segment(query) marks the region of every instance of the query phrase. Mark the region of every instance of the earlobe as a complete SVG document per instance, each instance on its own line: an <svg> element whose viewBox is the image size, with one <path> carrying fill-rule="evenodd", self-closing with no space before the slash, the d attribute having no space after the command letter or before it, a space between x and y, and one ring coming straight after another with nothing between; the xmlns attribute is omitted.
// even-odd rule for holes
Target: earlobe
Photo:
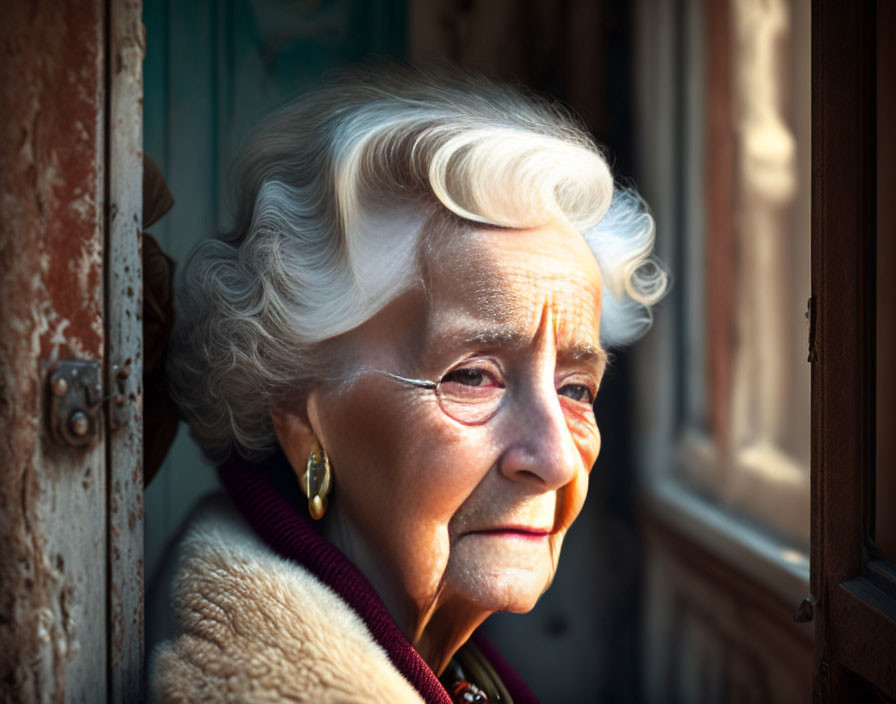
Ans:
<svg viewBox="0 0 896 704"><path fill-rule="evenodd" d="M317 403L318 395L312 391L301 402L289 407L283 406L272 409L270 415L274 432L280 446L297 477L305 471L308 457L315 451L325 450L327 446L320 425Z"/></svg>
<svg viewBox="0 0 896 704"><path fill-rule="evenodd" d="M274 431L281 449L289 462L294 472L298 476L304 471L307 458L316 448L318 444L314 431L308 417L294 411L280 408L271 411L271 419Z"/></svg>
<svg viewBox="0 0 896 704"><path fill-rule="evenodd" d="M272 426L281 448L299 482L300 488L308 499L309 512L316 521L322 518L327 509L327 498L332 485L331 471L328 457L322 443L318 437L319 428L315 397L310 394L305 405L305 414L301 415L293 410L277 409L272 410L271 415Z"/></svg>

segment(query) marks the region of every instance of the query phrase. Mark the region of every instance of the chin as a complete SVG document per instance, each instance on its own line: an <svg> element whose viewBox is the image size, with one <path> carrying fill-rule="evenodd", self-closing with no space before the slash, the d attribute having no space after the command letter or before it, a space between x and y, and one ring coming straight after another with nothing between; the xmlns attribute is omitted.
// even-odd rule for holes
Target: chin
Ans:
<svg viewBox="0 0 896 704"><path fill-rule="evenodd" d="M537 568L505 567L492 566L486 569L476 568L465 570L459 580L452 580L455 590L468 601L475 604L484 611L495 612L502 611L516 613L526 613L532 610L540 597L549 586L553 576L553 570L546 566Z"/></svg>
<svg viewBox="0 0 896 704"><path fill-rule="evenodd" d="M520 614L524 614L532 611L541 595L541 594L533 597L530 595L518 595L516 599L509 602L502 608L496 610L511 613Z"/></svg>

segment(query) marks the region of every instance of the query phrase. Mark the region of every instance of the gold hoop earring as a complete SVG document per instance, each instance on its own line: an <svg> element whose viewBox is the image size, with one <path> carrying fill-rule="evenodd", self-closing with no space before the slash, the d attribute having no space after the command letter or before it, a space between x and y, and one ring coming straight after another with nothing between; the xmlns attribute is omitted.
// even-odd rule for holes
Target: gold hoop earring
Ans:
<svg viewBox="0 0 896 704"><path fill-rule="evenodd" d="M325 451L321 447L320 452L312 451L307 458L306 467L299 479L301 489L308 499L308 503L310 515L317 521L324 516L327 506L327 497L331 489L331 470L329 460Z"/></svg>

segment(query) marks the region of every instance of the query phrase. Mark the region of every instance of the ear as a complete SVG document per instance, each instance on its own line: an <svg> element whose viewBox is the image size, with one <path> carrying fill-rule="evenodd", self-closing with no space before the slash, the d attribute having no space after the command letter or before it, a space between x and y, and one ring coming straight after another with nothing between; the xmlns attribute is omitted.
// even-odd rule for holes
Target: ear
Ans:
<svg viewBox="0 0 896 704"><path fill-rule="evenodd" d="M271 417L273 428L279 444L297 477L304 471L308 457L311 453L319 448L319 436L316 426L317 417L316 410L316 396L312 391L303 402L298 404L298 408L276 407L271 412Z"/></svg>

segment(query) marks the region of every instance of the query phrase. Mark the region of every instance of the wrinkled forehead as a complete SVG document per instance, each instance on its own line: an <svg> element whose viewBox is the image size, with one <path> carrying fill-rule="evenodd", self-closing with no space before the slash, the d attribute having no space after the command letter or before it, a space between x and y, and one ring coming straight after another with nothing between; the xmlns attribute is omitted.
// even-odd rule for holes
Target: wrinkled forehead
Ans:
<svg viewBox="0 0 896 704"><path fill-rule="evenodd" d="M534 332L545 317L550 317L555 334L599 344L599 336L602 284L599 266L582 236L570 226L560 223L526 230L476 229L443 239L432 248L424 276L430 304L430 327L441 328L472 325L477 322L511 330Z"/></svg>

